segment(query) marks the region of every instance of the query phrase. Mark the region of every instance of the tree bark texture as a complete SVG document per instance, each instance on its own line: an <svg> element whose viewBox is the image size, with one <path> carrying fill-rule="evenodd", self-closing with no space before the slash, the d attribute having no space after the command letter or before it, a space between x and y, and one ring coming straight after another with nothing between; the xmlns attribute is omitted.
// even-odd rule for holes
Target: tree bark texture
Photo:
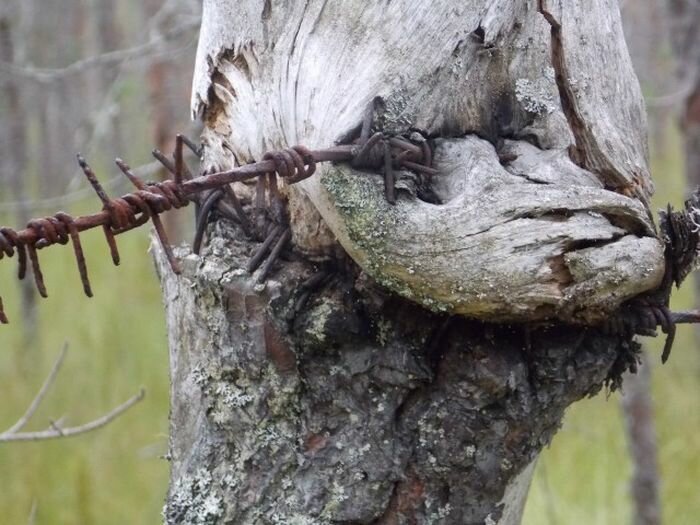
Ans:
<svg viewBox="0 0 700 525"><path fill-rule="evenodd" d="M242 269L255 247L223 223L212 227L213 241L201 258L183 251L184 274L176 277L158 255L168 321L172 386L170 434L171 484L164 513L167 523L296 524L364 523L519 524L535 459L559 427L566 407L580 398L597 393L608 377L617 373L636 352L636 345L583 328L491 325L435 313L383 291L359 270L335 272L329 283L313 294L300 309L301 282L319 269L310 263L288 261L269 284L261 286Z"/></svg>
<svg viewBox="0 0 700 525"><path fill-rule="evenodd" d="M205 122L203 171L220 170L262 158L264 152L301 143L311 148L328 147L359 125L370 103L375 101L374 130L407 136L417 131L432 143L437 171L427 197L411 173L399 174L399 199L394 207L384 201L381 177L340 164L319 166L316 175L283 191L289 207L294 249L263 285L243 269L255 246L223 220L211 221L201 257L181 250L184 274L173 276L156 250L167 312L171 363L171 483L164 512L167 523L519 524L536 456L558 429L566 406L608 384L618 385L620 375L636 363L638 348L629 338L606 336L593 327L627 299L658 286L664 271L663 248L647 207L652 188L648 170L643 105L622 36L616 0L551 2L473 1L309 2L205 0L193 91L193 112ZM318 288L306 289L301 282L319 271L329 275ZM233 186L248 207L252 190L247 184Z"/></svg>

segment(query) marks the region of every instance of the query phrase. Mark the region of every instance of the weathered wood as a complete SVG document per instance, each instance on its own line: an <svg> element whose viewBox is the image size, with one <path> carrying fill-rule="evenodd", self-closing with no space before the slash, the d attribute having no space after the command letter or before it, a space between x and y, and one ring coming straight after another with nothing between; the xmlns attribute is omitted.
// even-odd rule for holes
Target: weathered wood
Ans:
<svg viewBox="0 0 700 525"><path fill-rule="evenodd" d="M205 0L193 93L193 112L204 120L204 171L261 159L265 151L302 143L312 148L326 147L359 125L371 100L381 97L374 125L385 132L404 134L417 128L434 143L436 175L427 193L410 173L399 174L397 205L386 204L380 175L326 164L313 177L287 189L296 250L319 262L333 258L332 277L318 290L304 292L299 284L317 269L296 259L277 265L268 285L259 285L243 270L254 247L221 221L212 224L202 257L182 252L184 273L175 277L158 255L168 317L171 358L171 483L165 513L167 523L519 524L535 458L559 427L566 406L619 378L635 362L637 346L626 337L603 336L594 328L566 325L559 321L594 324L628 298L658 286L663 270L663 252L647 207L652 188L647 167L643 106L623 42L616 0L550 2L426 0L307 2ZM529 321L512 326L474 321ZM250 188L237 183L236 192L250 196Z"/></svg>
<svg viewBox="0 0 700 525"><path fill-rule="evenodd" d="M658 286L663 270L663 246L656 237L647 205L652 189L647 163L645 115L639 89L625 48L616 0L556 2L463 1L325 2L236 2L213 0L206 2L193 91L193 111L205 118L208 167L223 168L261 158L264 151L299 143L314 147L328 146L359 123L370 100L379 95L386 105L379 121L384 130L402 133L413 127L432 137L451 138L437 143L439 204L426 203L409 191L400 191L396 207L385 204L376 179L346 166L322 168L317 175L290 190L292 212L295 245L311 254L327 253L336 238L364 269L388 288L429 308L490 320L555 318L592 323L630 297ZM517 159L501 167L498 154L517 153Z"/></svg>

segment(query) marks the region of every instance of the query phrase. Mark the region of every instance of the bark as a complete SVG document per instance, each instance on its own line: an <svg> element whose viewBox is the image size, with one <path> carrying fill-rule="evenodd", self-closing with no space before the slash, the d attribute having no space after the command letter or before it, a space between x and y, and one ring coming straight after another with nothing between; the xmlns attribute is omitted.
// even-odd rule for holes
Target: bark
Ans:
<svg viewBox="0 0 700 525"><path fill-rule="evenodd" d="M205 1L193 90L193 112L204 120L204 171L260 159L265 151L302 143L312 148L329 146L359 124L369 102L380 96L375 128L404 135L419 129L433 144L438 172L426 195L409 173L400 175L398 204L386 204L379 176L342 165L320 166L315 176L284 190L292 221L294 253L275 266L274 277L262 286L243 270L255 246L222 220L209 224L209 244L200 257L181 250L184 274L173 276L156 250L167 312L171 363L171 483L164 513L168 523L397 523L518 524L536 456L555 434L567 405L618 380L637 359L638 345L627 338L605 335L592 326L627 299L658 286L664 271L663 250L647 206L653 187L648 173L644 108L623 39L616 0L525 3L513 1L278 2L209 0ZM322 269L330 274L318 290L305 290L300 282ZM236 185L245 201L250 189Z"/></svg>
<svg viewBox="0 0 700 525"><path fill-rule="evenodd" d="M636 350L635 346L585 328L501 326L436 314L381 290L360 270L336 272L330 284L319 290L297 314L294 309L302 293L298 284L318 269L308 262L286 262L274 280L263 287L242 269L254 247L222 223L212 228L214 239L202 258L183 251L184 274L175 277L158 254L169 328L171 375L170 459L171 481L165 513L167 523L354 523L391 523L518 524L537 453L551 441L569 404L600 389L609 373Z"/></svg>
<svg viewBox="0 0 700 525"><path fill-rule="evenodd" d="M645 353L644 361L637 374L630 374L625 380L625 391L622 397L622 405L624 413L630 452L634 468L631 484L631 490L634 506L635 516L633 522L637 525L660 525L662 517L660 495L657 440L654 422L654 413L651 392L651 371L648 357Z"/></svg>

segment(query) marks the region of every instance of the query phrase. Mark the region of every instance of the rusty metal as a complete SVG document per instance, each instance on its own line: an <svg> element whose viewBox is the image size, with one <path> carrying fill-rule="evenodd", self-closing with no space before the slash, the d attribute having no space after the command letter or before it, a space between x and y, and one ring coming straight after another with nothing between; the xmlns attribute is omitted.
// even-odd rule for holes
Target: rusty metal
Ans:
<svg viewBox="0 0 700 525"><path fill-rule="evenodd" d="M682 323L700 323L700 311L672 312L669 307L656 301L651 297L643 297L634 299L622 306L621 310L615 315L610 316L601 326L604 332L617 335L629 335L656 336L656 330L658 326L666 336L661 358L663 364L670 356L676 333L676 325Z"/></svg>
<svg viewBox="0 0 700 525"><path fill-rule="evenodd" d="M179 133L176 137L176 141L180 141L192 151L200 161L202 156L203 150L203 146L201 145L198 146L194 144L194 142L186 136Z"/></svg>
<svg viewBox="0 0 700 525"><path fill-rule="evenodd" d="M390 135L380 131L371 134L374 116L381 99L377 97L372 100L365 112L361 125L352 131L343 138L341 143L346 143L354 144L359 148L351 161L351 165L357 169L382 170L384 175L385 197L390 204L396 204L396 170L407 169L423 175L430 176L436 175L437 171L432 168L432 151L424 135L418 132L413 133L416 143L405 137Z"/></svg>
<svg viewBox="0 0 700 525"><path fill-rule="evenodd" d="M180 267L167 238L160 214L171 209L179 209L194 201L199 208L195 252L200 250L209 214L216 207L226 216L236 220L246 235L252 238L254 228L238 198L230 187L233 183L259 178L258 190L253 207L262 206L268 192L270 212L265 212L257 237L265 239L247 265L251 273L263 265L258 280L264 280L291 237L285 201L279 190L277 179L282 178L288 184L294 184L312 176L319 162L351 162L359 168L380 170L385 159L387 143L391 145L392 168L409 168L424 173L431 173L432 152L424 144L417 145L406 139L391 141L382 134L370 144L347 144L314 151L298 146L266 154L263 160L224 171L194 177L184 159L184 148L188 148L201 159L203 148L181 135L177 135L172 160L158 150L153 151L154 157L162 163L173 178L156 183L147 183L136 177L126 163L117 158L116 165L135 186L136 190L117 198L110 197L85 159L78 154L78 162L89 183L102 203L102 208L99 212L74 218L63 212L50 216L29 221L24 229L0 228L0 259L18 256L18 279L24 279L30 264L37 289L44 298L48 295L38 255L38 250L57 244L72 244L83 290L89 298L93 294L79 234L92 228L102 228L114 265L120 264L117 236L151 221L173 272L180 273ZM8 320L0 297L0 324L6 324ZM360 154L360 162L353 162Z"/></svg>
<svg viewBox="0 0 700 525"><path fill-rule="evenodd" d="M272 267L279 257L285 245L290 241L292 236L291 229L287 228L278 238L267 260L263 266L257 280L260 283L264 282Z"/></svg>
<svg viewBox="0 0 700 525"><path fill-rule="evenodd" d="M298 290L299 296L295 302L293 308L288 314L287 319L291 321L294 317L300 313L309 300L312 293L316 291L324 285L330 278L334 274L329 270L324 268L313 274L300 284L297 290Z"/></svg>
<svg viewBox="0 0 700 525"><path fill-rule="evenodd" d="M224 193L221 189L217 189L210 192L208 196L204 200L201 206L199 214L196 221L196 229L193 244L193 253L199 255L207 224L209 215L211 211L219 202L224 195Z"/></svg>
<svg viewBox="0 0 700 525"><path fill-rule="evenodd" d="M119 159L115 163L137 190L117 198L110 198L84 158L78 154L79 165L102 204L102 210L96 213L74 218L63 212L28 222L24 230L0 227L0 259L18 256L18 278L24 280L29 263L39 293L44 297L48 296L37 251L55 244L72 244L83 289L88 298L93 296L86 263L80 240L80 232L102 227L114 264L121 262L115 237L151 221L173 272L180 273L180 268L167 237L159 214L172 209L179 209L195 201L197 222L193 251L199 254L210 214L215 208L239 224L246 235L263 241L249 261L247 269L251 273L261 268L257 280L264 281L292 236L286 204L278 185L278 177L291 185L312 176L319 162L348 162L356 169L383 172L386 200L394 205L396 201L395 170L407 169L426 176L435 176L432 150L424 136L414 140L403 137L390 136L381 132L371 134L371 110L354 133L359 135L353 140L352 133L348 134L349 143L313 151L302 146L266 153L261 161L236 167L230 170L194 176L184 160L185 146L201 158L203 149L182 135L176 136L173 161L156 149L152 152L173 177L158 183L145 183L134 175L128 165ZM613 316L604 328L612 332L653 335L658 325L667 336L662 356L664 362L668 359L673 342L677 323L700 322L700 311L672 313L666 301L637 302L620 316ZM251 223L230 184L257 178L256 193L251 205L258 221ZM669 208L663 219L675 229L671 232L687 244L695 242L686 217L675 216ZM688 262L684 260L671 272L677 284L686 275ZM693 220L700 201L700 195L696 195L685 213ZM0 297L0 325L9 323ZM681 257L687 250L679 249L675 257ZM322 283L324 276L316 278Z"/></svg>
<svg viewBox="0 0 700 525"><path fill-rule="evenodd" d="M250 260L247 267L247 271L251 273L255 272L262 262L270 248L277 238L283 231L283 227L278 225L271 230L261 245L256 251Z"/></svg>
<svg viewBox="0 0 700 525"><path fill-rule="evenodd" d="M252 227L243 209L243 207L235 193L229 185L225 185L223 188L225 195L232 206L241 227L246 237L251 238L252 236Z"/></svg>
<svg viewBox="0 0 700 525"><path fill-rule="evenodd" d="M689 310L685 311L673 312L672 311L671 316L672 321L677 324L693 324L700 323L700 310Z"/></svg>

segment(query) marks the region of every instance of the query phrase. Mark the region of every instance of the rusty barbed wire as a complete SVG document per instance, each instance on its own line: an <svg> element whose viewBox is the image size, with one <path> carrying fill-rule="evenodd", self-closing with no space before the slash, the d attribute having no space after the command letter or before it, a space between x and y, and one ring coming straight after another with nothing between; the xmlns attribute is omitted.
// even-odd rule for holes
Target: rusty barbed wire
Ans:
<svg viewBox="0 0 700 525"><path fill-rule="evenodd" d="M383 172L385 197L390 204L396 203L395 169L408 169L424 177L438 174L432 166L433 152L427 139L415 131L410 137L390 136L379 131L370 136L370 125L366 122L339 145L314 151L301 146L266 153L260 161L224 171L194 176L183 158L185 146L201 159L202 149L184 136L177 135L172 160L156 149L152 154L173 177L161 182L143 182L121 158L115 161L118 168L135 187L135 191L111 199L86 160L79 153L78 162L90 185L102 203L101 212L75 217L63 212L29 221L23 230L0 227L0 259L18 257L18 279L24 279L30 265L38 292L43 298L48 296L37 251L56 244L72 245L84 293L90 298L93 294L79 233L101 227L114 264L119 266L120 258L116 237L151 221L173 273L181 272L159 215L169 210L183 208L194 202L196 223L193 252L199 254L211 212L216 209L225 217L237 223L246 236L262 242L249 260L246 271L253 273L259 268L258 282L265 281L278 257L292 237L285 200L278 187L278 177L290 185L312 177L319 162L348 162L355 169ZM667 360L673 343L676 323L700 323L700 310L671 312L669 308L670 286L674 280L678 286L693 265L697 255L700 207L700 193L696 193L682 212L673 212L671 208L662 214L662 230L665 235L667 267L663 285L648 296L632 300L621 306L619 313L600 325L604 332L631 335L654 335L658 325L667 336L662 357L663 363ZM252 222L230 185L258 178L251 204L254 214ZM9 323L0 296L0 325Z"/></svg>
<svg viewBox="0 0 700 525"><path fill-rule="evenodd" d="M116 237L151 221L173 272L181 272L159 215L169 210L185 207L194 201L197 206L197 222L194 251L199 253L209 213L216 207L227 217L237 222L248 237L252 235L253 226L244 212L243 207L230 185L259 177L255 206L263 206L267 189L270 207L277 221L251 259L248 269L251 273L261 265L270 250L270 256L261 269L259 280L264 280L277 257L291 237L291 229L284 223L284 203L277 185L278 176L288 184L295 184L313 175L319 162L351 162L354 167L361 169L385 170L386 190L393 204L393 169L409 169L427 175L436 173L431 167L432 153L427 144L417 145L410 141L377 133L368 140L312 151L302 146L266 153L261 161L228 170L194 177L184 159L184 146L201 158L202 149L183 135L177 135L172 160L156 149L152 154L173 177L161 182L145 182L136 176L124 161L117 159L115 164L135 187L134 191L116 198L109 196L86 160L78 153L78 162L90 185L102 203L101 212L75 217L63 212L29 221L23 230L0 227L0 259L18 257L18 279L24 279L30 265L38 293L45 298L48 294L37 251L58 244L72 244L83 292L89 297L93 296L86 260L80 240L81 232L101 227L114 264L121 264ZM9 323L0 296L0 325Z"/></svg>

